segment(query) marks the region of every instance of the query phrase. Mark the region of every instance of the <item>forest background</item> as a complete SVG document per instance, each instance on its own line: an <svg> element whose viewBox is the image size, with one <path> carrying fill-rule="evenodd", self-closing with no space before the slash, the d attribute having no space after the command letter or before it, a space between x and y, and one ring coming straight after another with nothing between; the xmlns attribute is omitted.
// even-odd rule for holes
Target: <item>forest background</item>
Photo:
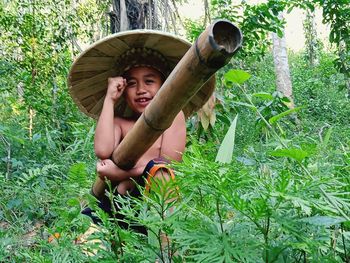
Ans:
<svg viewBox="0 0 350 263"><path fill-rule="evenodd" d="M350 9L348 0L295 0L285 1L271 0L256 4L245 1L215 0L203 0L204 15L196 20L184 19L177 10L184 1L98 0L31 0L13 1L1 0L0 5L0 158L0 262L156 262L247 262L350 262L350 137L350 81L350 39L349 35ZM176 182L181 200L171 215L164 216L167 206L163 191L156 191L142 199L119 199L127 219L148 226L149 237L119 228L116 223L100 211L96 211L102 220L101 230L93 234L94 242L82 242L82 234L90 227L90 220L79 214L87 202L94 207L95 203L89 192L96 175L93 137L95 122L79 112L68 93L66 77L73 60L85 46L113 32L136 28L153 28L176 33L184 32L191 43L209 23L218 18L228 19L240 27L244 36L244 45L227 66L218 72L216 92L204 109L188 121L188 140L183 162L175 165L177 176ZM287 52L283 38L285 23L282 16L296 8L302 9L305 38L304 49L298 52ZM330 29L327 48L319 41L314 21L315 8L321 9L323 21ZM163 232L169 237L166 247L161 248ZM131 203L142 211L136 215L130 207Z"/></svg>

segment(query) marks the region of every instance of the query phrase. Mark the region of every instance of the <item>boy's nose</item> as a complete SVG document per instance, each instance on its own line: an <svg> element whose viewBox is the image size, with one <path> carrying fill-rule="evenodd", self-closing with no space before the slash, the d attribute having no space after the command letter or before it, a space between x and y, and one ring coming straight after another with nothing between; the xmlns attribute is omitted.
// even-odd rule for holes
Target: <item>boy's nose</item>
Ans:
<svg viewBox="0 0 350 263"><path fill-rule="evenodd" d="M146 92L146 91L143 84L141 84L137 86L137 92L136 90L137 94L142 94Z"/></svg>

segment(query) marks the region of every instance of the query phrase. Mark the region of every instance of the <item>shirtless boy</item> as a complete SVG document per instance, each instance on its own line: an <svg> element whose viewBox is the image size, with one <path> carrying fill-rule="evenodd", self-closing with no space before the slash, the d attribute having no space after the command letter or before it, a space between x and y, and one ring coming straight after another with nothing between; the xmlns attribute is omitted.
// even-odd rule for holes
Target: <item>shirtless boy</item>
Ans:
<svg viewBox="0 0 350 263"><path fill-rule="evenodd" d="M121 76L108 79L108 88L101 113L96 128L94 145L96 156L101 159L97 164L97 172L102 179L108 178L114 184L118 184L117 191L119 194L124 195L134 190L134 182L129 178L136 178L142 175L146 166L150 160L161 158L170 160L181 161L181 155L185 149L186 133L185 117L182 111L177 115L172 124L139 160L133 168L127 171L118 168L109 158L122 140L133 126L138 118L150 103L162 85L164 77L159 71L150 66L132 67ZM115 104L121 96L124 96L128 106L134 114L129 118L114 117L114 108ZM163 175L167 180L169 176L166 171L159 171L153 176L160 179Z"/></svg>
<svg viewBox="0 0 350 263"><path fill-rule="evenodd" d="M125 171L116 166L111 159L112 154L143 112L150 103L172 70L191 46L188 42L168 33L150 30L131 30L112 35L93 44L76 59L70 71L69 79L70 93L80 109L89 116L98 119L95 135L94 145L96 156L100 159L97 164L97 172L100 178L110 180L117 193L124 195L129 194L133 196L139 196L138 189L134 184L134 180L142 185L152 170L152 177L168 180L174 174L163 164L174 160L180 162L185 146L186 134L185 115L187 117L197 110L207 101L215 86L215 82L209 82L203 86L205 91L193 97L180 113L176 117L171 125L146 152L138 161L132 169ZM103 196L99 204L102 209L111 214L111 204L107 197ZM91 217L97 223L91 209L87 208L83 212Z"/></svg>

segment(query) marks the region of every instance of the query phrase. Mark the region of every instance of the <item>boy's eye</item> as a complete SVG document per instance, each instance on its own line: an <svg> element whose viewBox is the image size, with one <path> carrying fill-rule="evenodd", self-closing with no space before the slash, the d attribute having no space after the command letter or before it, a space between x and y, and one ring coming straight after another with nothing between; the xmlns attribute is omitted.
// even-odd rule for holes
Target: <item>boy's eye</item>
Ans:
<svg viewBox="0 0 350 263"><path fill-rule="evenodd" d="M136 82L134 81L128 81L126 86L129 87L136 85Z"/></svg>
<svg viewBox="0 0 350 263"><path fill-rule="evenodd" d="M150 79L149 79L145 81L147 83L145 84L150 84L154 83L154 80Z"/></svg>

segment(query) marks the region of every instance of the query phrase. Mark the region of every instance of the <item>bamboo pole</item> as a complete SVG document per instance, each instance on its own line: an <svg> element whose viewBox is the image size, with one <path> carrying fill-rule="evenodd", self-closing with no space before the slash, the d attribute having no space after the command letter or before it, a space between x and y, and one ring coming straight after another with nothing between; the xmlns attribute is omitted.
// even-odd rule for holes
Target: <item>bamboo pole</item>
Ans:
<svg viewBox="0 0 350 263"><path fill-rule="evenodd" d="M199 37L187 52L174 69L151 102L137 121L133 127L113 152L112 159L117 166L125 170L131 169L136 163L139 158L147 151L166 129L170 127L174 119L195 94L199 91L203 84L209 80L217 70L227 64L235 52L241 46L242 35L239 29L229 21L223 20L219 20L212 23ZM105 188L105 182L98 177L93 187L93 194L98 197L104 194Z"/></svg>

